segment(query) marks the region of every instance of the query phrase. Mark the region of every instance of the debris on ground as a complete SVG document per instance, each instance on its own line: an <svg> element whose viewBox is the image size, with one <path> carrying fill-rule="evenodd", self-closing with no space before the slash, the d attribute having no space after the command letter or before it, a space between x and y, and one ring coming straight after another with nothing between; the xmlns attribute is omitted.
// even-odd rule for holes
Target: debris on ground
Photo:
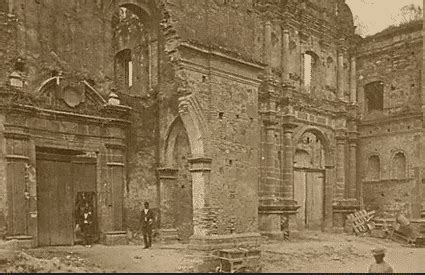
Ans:
<svg viewBox="0 0 425 275"><path fill-rule="evenodd" d="M365 210L361 210L347 216L347 218L348 222L352 224L353 230L356 234L357 235L365 234L365 233L369 232L375 228L375 225L373 221L373 218L375 214L375 211L368 212Z"/></svg>
<svg viewBox="0 0 425 275"><path fill-rule="evenodd" d="M70 254L63 257L50 257L46 258L42 257L38 258L28 254L23 251L14 251L6 250L1 252L2 256L7 253L8 257L1 257L0 272L7 273L51 273L62 272L69 273L81 273L102 272L102 270L93 266L91 266L78 256Z"/></svg>

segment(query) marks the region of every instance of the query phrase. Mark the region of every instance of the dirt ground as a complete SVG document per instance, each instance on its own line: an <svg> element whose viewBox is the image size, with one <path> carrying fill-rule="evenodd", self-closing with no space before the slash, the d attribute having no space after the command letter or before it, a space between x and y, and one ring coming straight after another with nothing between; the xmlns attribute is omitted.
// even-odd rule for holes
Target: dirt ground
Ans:
<svg viewBox="0 0 425 275"><path fill-rule="evenodd" d="M109 247L97 244L89 249L81 246L40 248L22 251L0 250L0 272L78 272L82 273L93 272L114 272L144 273L148 272L159 273L172 272L176 273L187 272L194 272L194 267L200 261L199 254L188 251L186 245L163 245L155 244L153 248L146 250L140 245L118 246ZM414 248L406 247L394 242L368 237L358 237L342 234L330 234L309 232L303 234L302 238L297 240L281 242L274 241L265 243L262 248L263 272L295 273L304 272L325 272L329 273L366 272L369 265L373 260L370 252L373 247L380 246L387 248L387 260L394 268L396 272L404 273L425 272L425 248Z"/></svg>

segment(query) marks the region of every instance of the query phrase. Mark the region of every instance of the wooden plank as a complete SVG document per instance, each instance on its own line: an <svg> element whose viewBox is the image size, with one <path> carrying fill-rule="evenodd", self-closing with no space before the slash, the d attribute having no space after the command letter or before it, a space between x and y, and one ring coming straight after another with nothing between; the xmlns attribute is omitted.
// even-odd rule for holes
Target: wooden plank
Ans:
<svg viewBox="0 0 425 275"><path fill-rule="evenodd" d="M295 172L294 170L294 198L298 203L300 207L297 213L297 219L299 220L303 227L306 225L306 173L303 171L296 170Z"/></svg>
<svg viewBox="0 0 425 275"><path fill-rule="evenodd" d="M73 229L73 223L72 214L73 210L72 181L70 172L71 168L70 162L65 162L63 158L59 157L55 160L53 159L49 160L37 159L37 185L39 217L38 223L39 227L38 234L40 246L57 245L72 245L74 236Z"/></svg>

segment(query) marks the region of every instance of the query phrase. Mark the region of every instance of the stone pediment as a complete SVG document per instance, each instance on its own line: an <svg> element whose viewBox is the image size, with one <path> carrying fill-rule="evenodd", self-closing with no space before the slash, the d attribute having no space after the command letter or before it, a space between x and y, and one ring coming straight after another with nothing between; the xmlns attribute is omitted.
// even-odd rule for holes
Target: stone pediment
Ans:
<svg viewBox="0 0 425 275"><path fill-rule="evenodd" d="M59 77L53 77L45 81L35 95L35 105L42 108L60 111L92 115L101 115L102 111L107 104L106 100L86 81L74 77L66 78L58 76Z"/></svg>

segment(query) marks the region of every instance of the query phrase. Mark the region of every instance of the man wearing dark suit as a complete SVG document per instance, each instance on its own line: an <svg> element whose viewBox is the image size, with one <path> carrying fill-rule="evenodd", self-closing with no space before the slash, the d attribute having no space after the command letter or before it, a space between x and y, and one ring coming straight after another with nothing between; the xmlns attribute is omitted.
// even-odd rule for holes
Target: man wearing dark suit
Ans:
<svg viewBox="0 0 425 275"><path fill-rule="evenodd" d="M144 204L144 208L141 212L141 217L140 222L142 229L143 237L144 239L145 249L150 248L152 245L152 229L154 220L154 216L153 211L149 208L149 204L150 203L146 202Z"/></svg>

